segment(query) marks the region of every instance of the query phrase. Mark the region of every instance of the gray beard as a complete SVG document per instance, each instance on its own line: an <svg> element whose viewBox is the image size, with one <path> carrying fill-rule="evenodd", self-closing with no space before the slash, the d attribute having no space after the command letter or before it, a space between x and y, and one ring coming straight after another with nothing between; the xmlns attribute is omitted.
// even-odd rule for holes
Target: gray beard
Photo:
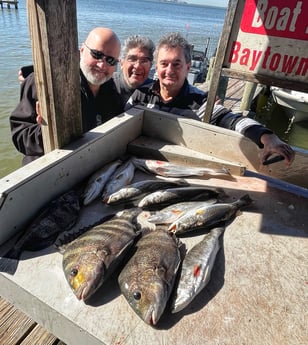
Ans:
<svg viewBox="0 0 308 345"><path fill-rule="evenodd" d="M99 86L105 83L112 78L110 77L112 76L106 77L97 77L97 75L92 72L89 68L80 61L80 67L87 81L93 85Z"/></svg>

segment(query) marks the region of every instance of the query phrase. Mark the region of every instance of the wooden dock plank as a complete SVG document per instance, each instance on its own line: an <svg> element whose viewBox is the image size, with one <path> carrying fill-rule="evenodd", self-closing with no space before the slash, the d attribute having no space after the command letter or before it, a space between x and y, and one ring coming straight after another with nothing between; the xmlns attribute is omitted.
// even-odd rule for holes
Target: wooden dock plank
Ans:
<svg viewBox="0 0 308 345"><path fill-rule="evenodd" d="M57 345L59 344L59 340L53 335L45 330L40 326L36 325L34 329L32 331L27 338L23 339L25 340L20 343L20 345L34 345L32 344L39 345Z"/></svg>
<svg viewBox="0 0 308 345"><path fill-rule="evenodd" d="M58 339L55 336L48 332L25 314L16 308L11 304L4 299L0 297L0 344L11 345L66 345Z"/></svg>

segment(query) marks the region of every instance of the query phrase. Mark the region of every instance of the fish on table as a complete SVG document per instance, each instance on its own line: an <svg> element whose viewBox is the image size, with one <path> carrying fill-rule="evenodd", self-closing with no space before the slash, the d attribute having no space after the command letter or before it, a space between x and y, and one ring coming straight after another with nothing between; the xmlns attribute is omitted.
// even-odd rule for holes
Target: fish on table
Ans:
<svg viewBox="0 0 308 345"><path fill-rule="evenodd" d="M203 167L187 166L177 164L159 160L144 159L135 157L131 160L138 169L148 173L154 173L154 174L166 177L182 177L197 176L205 178L216 177L231 177L230 172L224 167L216 169Z"/></svg>
<svg viewBox="0 0 308 345"><path fill-rule="evenodd" d="M183 215L178 218L172 223L169 225L168 230L178 235L191 231L197 228L203 227L207 227L217 225L222 222L229 221L238 214L240 209L252 203L252 200L248 194L246 194L239 199L233 202L229 203L218 203L211 205L207 205L195 208L190 210Z"/></svg>
<svg viewBox="0 0 308 345"><path fill-rule="evenodd" d="M80 196L73 190L68 192L53 200L42 209L17 240L11 249L4 255L0 259L0 271L4 271L8 273L14 274L18 266L19 258L23 251L37 251L46 248L54 243L59 234L71 229L78 219L80 211Z"/></svg>
<svg viewBox="0 0 308 345"><path fill-rule="evenodd" d="M169 188L150 193L141 199L138 204L138 207L143 208L152 208L158 206L164 206L179 202L184 200L189 201L207 200L222 195L223 191L221 189L202 186L186 186L182 187Z"/></svg>
<svg viewBox="0 0 308 345"><path fill-rule="evenodd" d="M220 247L219 243L219 239L225 229L224 227L219 227L213 229L203 237L203 239L188 251L182 263L179 275L173 294L171 302L171 312L176 313L182 310L189 305L196 296L203 290L210 280L211 272L215 262L215 259Z"/></svg>
<svg viewBox="0 0 308 345"><path fill-rule="evenodd" d="M129 201L133 201L147 193L155 191L159 189L165 189L182 185L188 185L188 183L184 181L173 181L153 179L148 179L146 180L138 181L126 186L115 192L106 197L103 201L107 204L114 204L121 203Z"/></svg>
<svg viewBox="0 0 308 345"><path fill-rule="evenodd" d="M65 246L64 250L62 263L64 274L71 288L78 299L84 301L89 299L114 271L122 261L126 254L133 244L138 234L136 219L143 210L136 208L123 211L106 221L91 228L80 236Z"/></svg>
<svg viewBox="0 0 308 345"><path fill-rule="evenodd" d="M202 206L215 204L217 202L217 198L211 198L211 199L200 201L185 201L173 204L166 207L156 212L148 217L148 221L155 224L170 224L191 209Z"/></svg>
<svg viewBox="0 0 308 345"><path fill-rule="evenodd" d="M89 179L83 193L83 204L86 205L90 204L93 201L100 196L107 182L118 167L122 164L122 160L115 160L105 165L100 169L95 172Z"/></svg>
<svg viewBox="0 0 308 345"><path fill-rule="evenodd" d="M111 194L117 191L125 186L129 185L132 181L134 177L135 171L135 166L133 163L131 158L130 157L127 161L120 165L111 176L108 181L108 182L105 186L101 195L101 197L103 200L105 199Z"/></svg>
<svg viewBox="0 0 308 345"><path fill-rule="evenodd" d="M136 244L137 249L133 255L124 267L119 275L118 280L121 291L129 304L139 317L146 323L152 326L156 325L164 311L172 291L176 275L181 261L180 242L174 235L165 230L159 229L160 230L148 231L143 232L141 237Z"/></svg>

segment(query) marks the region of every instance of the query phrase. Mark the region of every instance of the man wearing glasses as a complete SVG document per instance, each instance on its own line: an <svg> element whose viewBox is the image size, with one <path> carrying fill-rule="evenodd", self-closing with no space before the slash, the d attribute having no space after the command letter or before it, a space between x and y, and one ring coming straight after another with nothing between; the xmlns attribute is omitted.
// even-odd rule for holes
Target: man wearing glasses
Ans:
<svg viewBox="0 0 308 345"><path fill-rule="evenodd" d="M152 40L146 37L136 35L128 37L125 41L122 50L120 65L121 71L113 73L113 78L117 89L121 96L123 101L123 105L125 105L128 99L137 88L153 81L149 76L153 61L155 46Z"/></svg>
<svg viewBox="0 0 308 345"><path fill-rule="evenodd" d="M116 69L121 48L120 42L116 34L111 30L107 28L95 28L89 34L86 40L82 45L80 49L80 72L81 94L82 118L83 131L85 132L109 120L115 116L123 112L123 102L119 93L116 89L114 82L111 78ZM40 124L42 120L39 111L36 88L33 73L31 73L22 85L20 102L10 116L10 123L13 142L18 151L24 154L23 165L24 165L38 158L44 154L41 128Z"/></svg>

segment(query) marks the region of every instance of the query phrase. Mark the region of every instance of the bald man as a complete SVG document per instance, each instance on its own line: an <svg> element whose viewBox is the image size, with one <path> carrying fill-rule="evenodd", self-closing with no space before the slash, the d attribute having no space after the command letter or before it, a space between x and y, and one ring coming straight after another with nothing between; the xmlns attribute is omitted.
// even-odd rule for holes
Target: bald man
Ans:
<svg viewBox="0 0 308 345"><path fill-rule="evenodd" d="M80 74L82 117L83 132L85 132L109 120L123 111L123 104L121 97L117 91L111 78L116 69L121 48L120 41L115 33L111 29L99 27L91 31L80 49ZM37 105L37 94L33 72L25 80L21 87L21 93L20 102L10 116L10 123L13 143L18 151L25 155L21 164L24 165L38 158L44 154L41 127L41 117L36 113Z"/></svg>

